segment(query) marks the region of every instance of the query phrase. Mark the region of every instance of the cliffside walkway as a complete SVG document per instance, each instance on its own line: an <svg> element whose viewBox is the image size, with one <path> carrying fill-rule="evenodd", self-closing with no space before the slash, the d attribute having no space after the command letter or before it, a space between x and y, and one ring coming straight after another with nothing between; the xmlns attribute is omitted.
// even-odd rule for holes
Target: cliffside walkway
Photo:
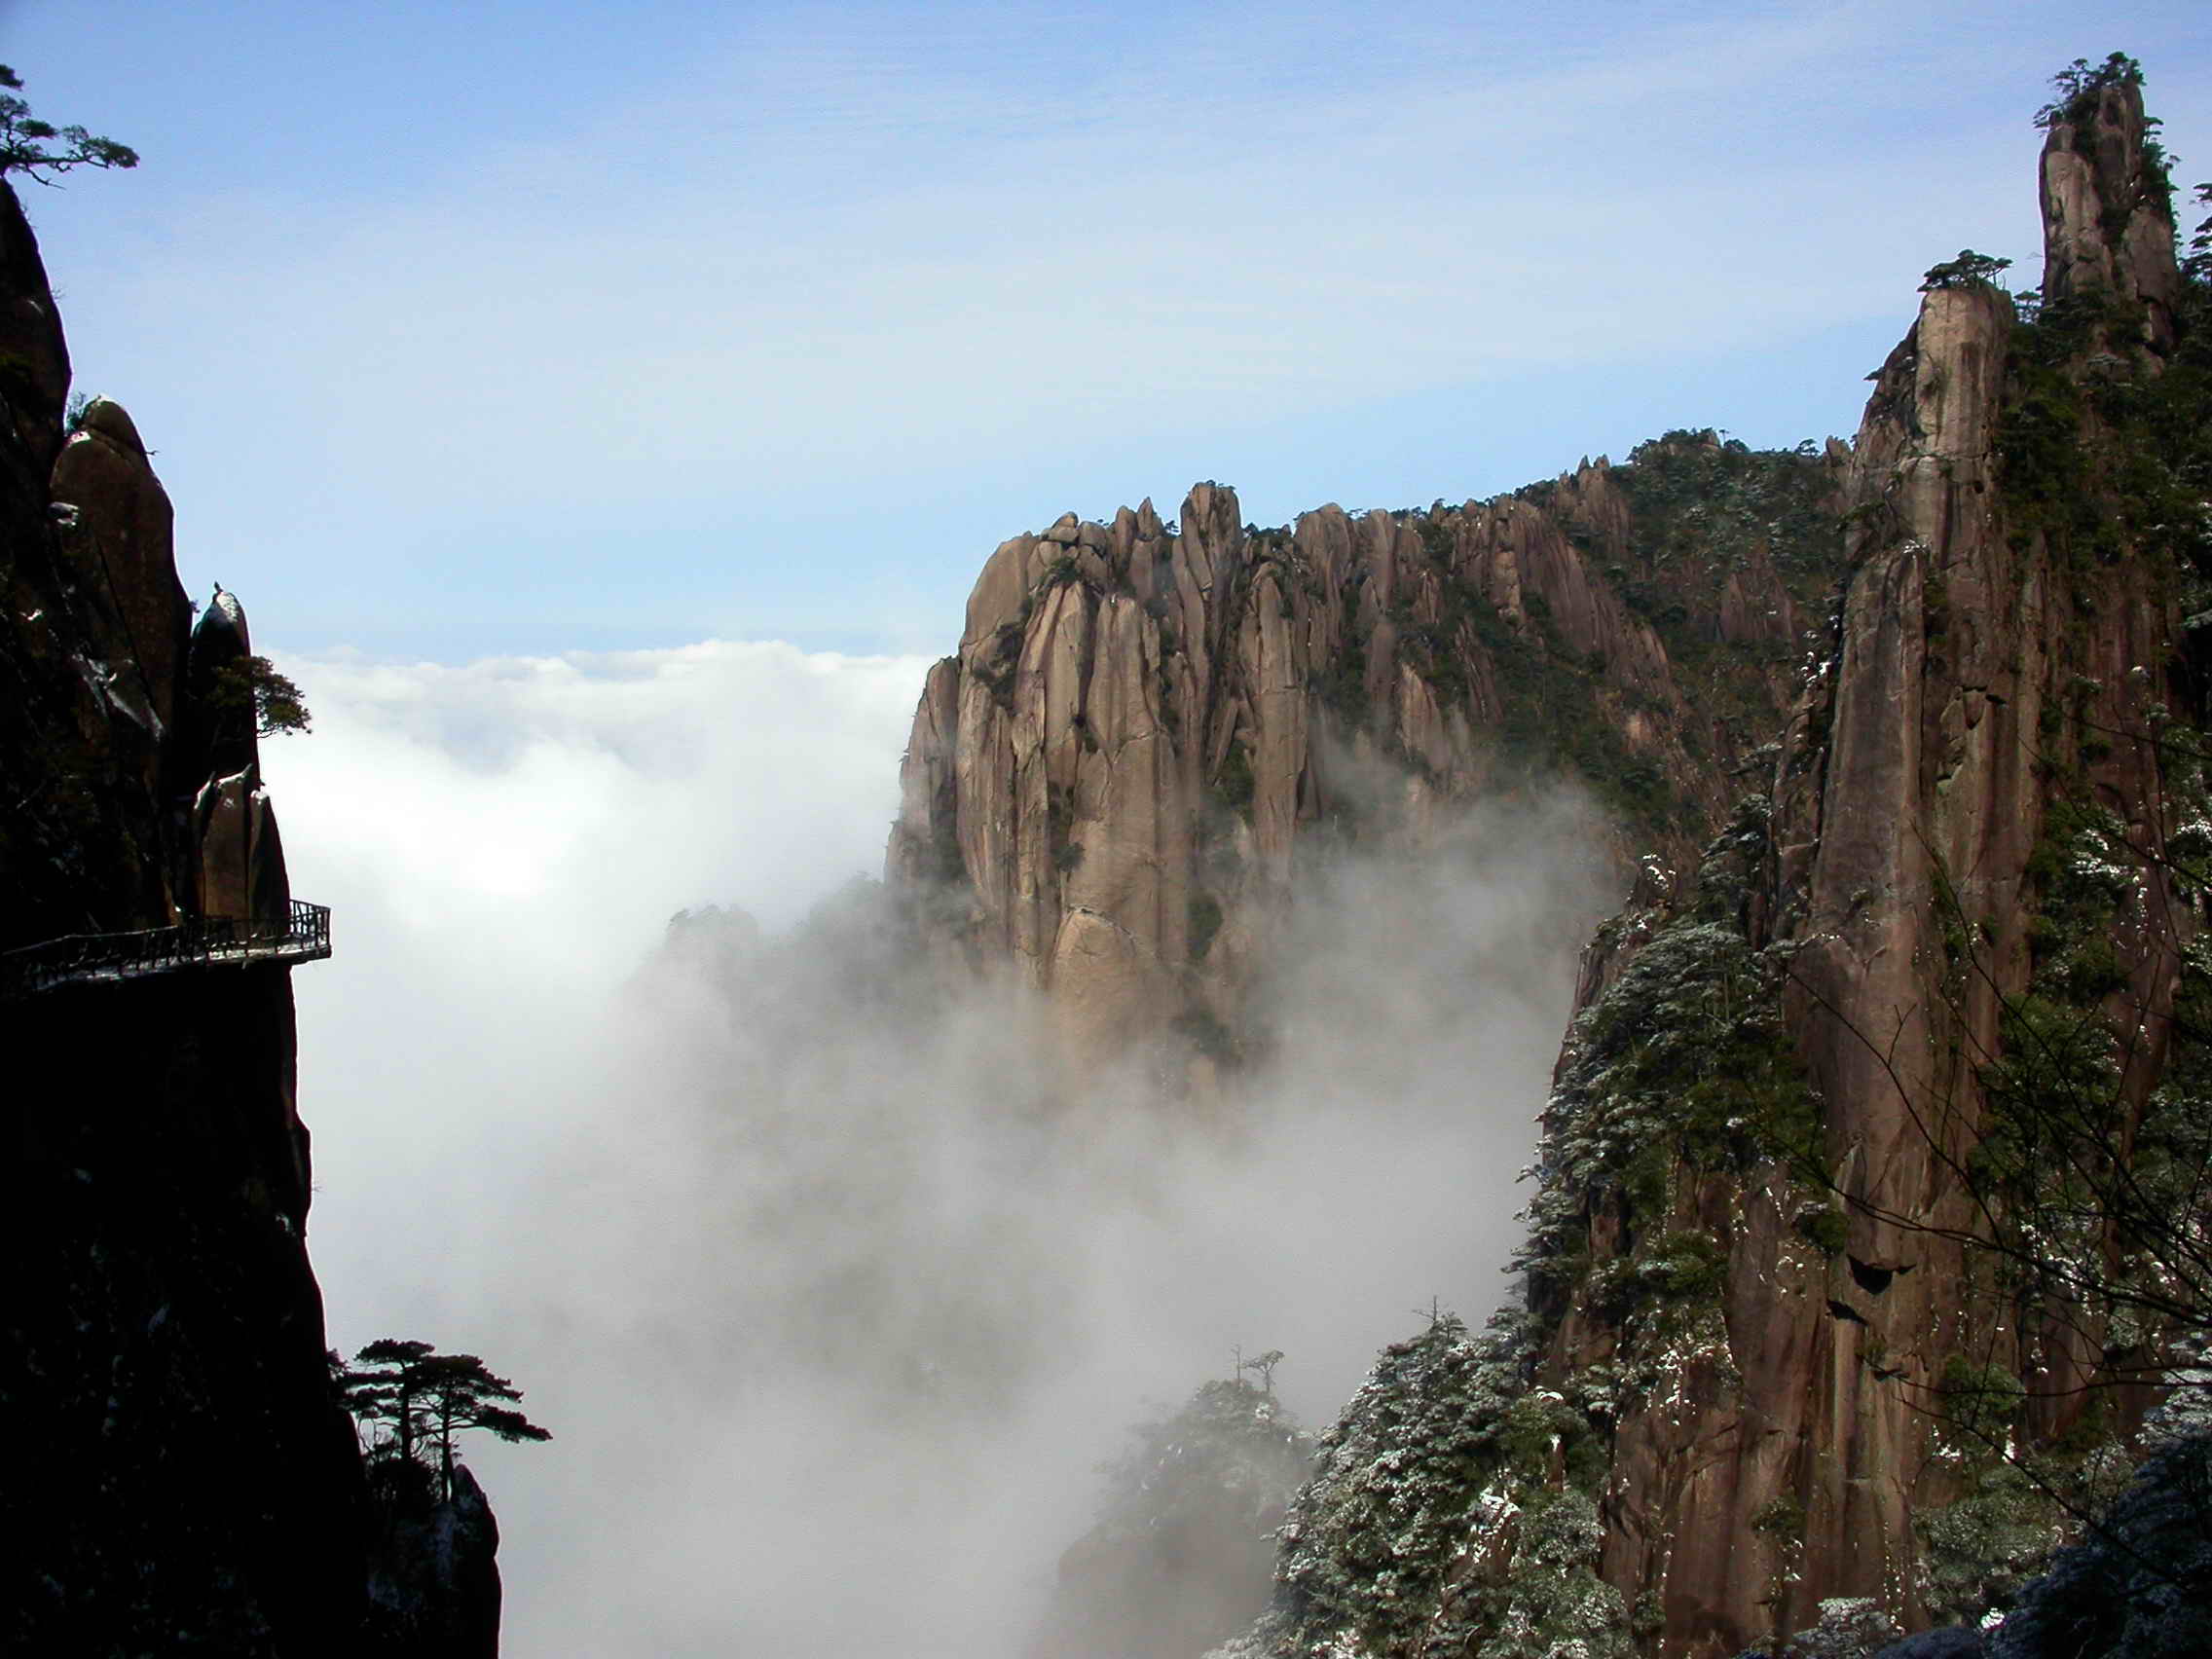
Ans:
<svg viewBox="0 0 2212 1659"><path fill-rule="evenodd" d="M70 936L0 955L0 995L22 996L69 983L114 981L195 968L277 962L290 964L330 957L330 908L292 901L287 919L213 917L189 918L171 927L127 933Z"/></svg>

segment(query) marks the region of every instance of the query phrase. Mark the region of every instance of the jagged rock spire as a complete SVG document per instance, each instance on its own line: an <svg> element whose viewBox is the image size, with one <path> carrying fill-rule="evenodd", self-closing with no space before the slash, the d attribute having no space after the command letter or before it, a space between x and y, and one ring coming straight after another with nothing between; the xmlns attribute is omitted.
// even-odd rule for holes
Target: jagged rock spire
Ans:
<svg viewBox="0 0 2212 1659"><path fill-rule="evenodd" d="M2046 304L2104 289L2146 306L2145 342L2162 353L2173 344L2173 313L2181 285L2174 253L2175 228L2163 158L2144 110L2140 76L2099 71L2088 88L2051 107L2041 166L2042 206L2046 244L2044 293Z"/></svg>

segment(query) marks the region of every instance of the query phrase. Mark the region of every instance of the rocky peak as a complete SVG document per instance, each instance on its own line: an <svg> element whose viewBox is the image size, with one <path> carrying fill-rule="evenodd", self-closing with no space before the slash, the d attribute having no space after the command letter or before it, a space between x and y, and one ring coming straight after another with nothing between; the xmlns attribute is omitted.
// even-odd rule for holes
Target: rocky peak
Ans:
<svg viewBox="0 0 2212 1659"><path fill-rule="evenodd" d="M450 1495L379 1493L367 1580L370 1608L362 1653L409 1659L491 1659L498 1654L502 1587L496 1560L499 1534L496 1518L476 1477L465 1465L455 1465Z"/></svg>
<svg viewBox="0 0 2212 1659"><path fill-rule="evenodd" d="M1193 486L1170 528L1148 501L1099 524L1069 514L994 551L971 594L960 649L929 674L903 771L903 808L887 860L891 882L915 902L936 953L972 970L1005 967L1043 991L1081 1049L1195 1041L1199 1071L1235 1054L1238 1010L1309 832L1353 826L1418 842L1436 834L1456 802L1572 775L1621 808L1620 862L1653 845L1685 861L1725 807L1749 730L1777 720L1791 691L1802 598L1825 587L1836 464L1818 453L1759 459L1708 435L1654 448L1648 466L1590 463L1534 492L1424 511L1349 513L1331 503L1272 530L1244 524L1235 491L1211 481ZM1759 497L1730 514L1762 525L1785 505L1810 524L1787 580L1765 536L1744 533L1709 584L1705 553L1677 552L1668 537L1721 474ZM1661 629L1668 627L1701 670L1685 687ZM1732 702L1708 694L1716 669Z"/></svg>
<svg viewBox="0 0 2212 1659"><path fill-rule="evenodd" d="M2050 276L2043 325L2021 329L2009 297L1984 281L1936 286L1878 376L1845 481L1850 565L1834 622L1778 756L1769 809L1730 830L1692 882L1656 895L1571 1037L1548 1125L1531 1295L1553 1332L1538 1376L1569 1396L1595 1380L1648 1375L1653 1398L1614 1396L1602 1576L1646 1607L1657 1652L1729 1651L1807 1626L1837 1597L1909 1628L1981 1607L2007 1562L1963 1540L1994 1516L1970 1459L1945 1447L1941 1401L1963 1367L1995 1366L2038 1398L2022 1428L2044 1446L2080 1427L2109 1353L2098 1312L2005 1302L1977 1279L1975 1195L1963 1178L1992 1110L1984 1082L2019 1038L2016 1010L2054 991L2052 838L2093 819L2131 889L2097 914L2098 998L2135 1031L2118 1086L2140 1112L2162 1064L2185 918L2158 850L2179 810L2149 731L2187 703L2167 511L2130 497L2143 473L2124 464L2160 437L2105 387L2133 370L2104 348L2133 333L2157 350L2177 342L2170 220L2133 81L2114 81L2067 101L2052 120L2043 161ZM1627 1170L1604 1148L1625 1114L1653 1108L1632 1080L1697 1029L1694 1000L1652 1015L1729 964L1762 963L1777 1002L1727 1040L1766 1046L1732 1062L1740 1077L1774 1071L1730 1110L1768 1138L1726 1159L1698 1149L1692 1090L1661 1109L1661 1163ZM1621 1287L1676 1273L1687 1241L1720 1252L1708 1305L1628 1311ZM1626 1066L1616 1047L1625 1028L1642 1045Z"/></svg>
<svg viewBox="0 0 2212 1659"><path fill-rule="evenodd" d="M118 683L121 696L144 699L164 733L176 719L176 697L192 611L174 571L173 509L128 412L105 397L92 399L63 442L49 483L49 516L61 539L61 552L100 625L94 640L100 660L134 666Z"/></svg>
<svg viewBox="0 0 2212 1659"><path fill-rule="evenodd" d="M234 595L220 594L197 627L176 571L172 506L129 412L110 398L91 398L66 431L50 372L67 373L58 328L31 328L52 307L35 250L12 195L0 206L0 238L21 237L0 248L0 264L30 285L0 305L42 356L0 360L0 381L16 368L13 440L0 442L0 472L25 484L39 456L50 457L42 481L10 503L10 557L0 572L8 612L0 621L0 666L12 692L0 714L0 739L24 786L0 827L0 891L7 895L0 943L27 944L68 934L159 928L186 916L282 916L290 901L275 817L260 780L252 711L237 670L251 656L244 615Z"/></svg>
<svg viewBox="0 0 2212 1659"><path fill-rule="evenodd" d="M2175 226L2163 152L2151 137L2155 124L2145 116L2140 72L2118 58L2081 78L2083 85L2046 111L2046 140L2040 165L2046 245L2043 296L2046 305L2103 291L2143 307L2142 339L2161 353L2172 346L2180 279L2174 252Z"/></svg>

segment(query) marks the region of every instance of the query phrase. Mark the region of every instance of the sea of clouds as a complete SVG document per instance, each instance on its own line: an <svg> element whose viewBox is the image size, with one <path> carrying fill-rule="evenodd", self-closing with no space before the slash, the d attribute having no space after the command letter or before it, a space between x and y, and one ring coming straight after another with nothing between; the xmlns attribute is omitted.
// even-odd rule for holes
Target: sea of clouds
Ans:
<svg viewBox="0 0 2212 1659"><path fill-rule="evenodd" d="M293 658L316 729L266 756L299 895L335 907L335 960L299 973L301 1111L313 1132L317 1190L309 1239L340 1348L394 1334L476 1353L520 1383L552 1444L471 1452L499 1512L511 1651L1016 1659L1130 1423L1233 1368L1235 1350L1284 1349L1277 1388L1316 1427L1356 1386L1376 1348L1418 1328L1432 1296L1479 1320L1509 1289L1498 1274L1583 937L1617 898L1570 797L1475 814L1442 852L1346 861L1301 888L1263 1005L1272 1047L1220 1108L1178 1112L1133 1074L1068 1075L1014 988L932 986L902 967L893 912L873 887L923 660L812 655L782 645L712 643L674 650L412 666Z"/></svg>

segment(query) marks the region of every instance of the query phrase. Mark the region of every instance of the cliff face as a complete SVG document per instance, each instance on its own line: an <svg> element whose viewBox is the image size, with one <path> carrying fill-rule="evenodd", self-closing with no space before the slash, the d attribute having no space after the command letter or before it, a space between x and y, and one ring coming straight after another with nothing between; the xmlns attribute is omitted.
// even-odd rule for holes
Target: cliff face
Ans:
<svg viewBox="0 0 2212 1659"><path fill-rule="evenodd" d="M2036 1307L1993 1283L1971 1166L1993 1113L1983 1078L2025 1039L2016 1016L2037 978L2057 896L2037 855L2058 833L2051 814L2099 814L2120 839L2131 893L2107 932L2113 979L2096 999L2138 1024L2116 1085L2138 1111L2162 1067L2185 915L2157 851L2178 816L2162 776L2150 710L2185 707L2174 568L2135 538L2113 479L2067 478L2059 503L2025 442L2039 386L2083 381L2090 355L2136 383L2156 381L2173 338L2172 226L2163 194L2141 189L2141 107L2135 87L2113 87L2052 130L2046 150L2048 331L2090 302L2124 327L2083 319L2079 346L2017 342L2009 297L1980 282L1929 291L1916 325L1881 371L1848 471L1853 559L1832 652L1797 711L1736 925L1781 977L1781 1018L1821 1112L1815 1146L1832 1193L1799 1169L1714 1170L1677 1159L1657 1206L1606 1192L1581 1200L1594 1275L1638 1258L1657 1233L1698 1233L1725 1251L1724 1338L1684 1365L1665 1413L1630 1406L1617 1425L1603 1577L1656 1599L1671 1649L1716 1650L1814 1623L1822 1597L1871 1597L1910 1627L1960 1607L1931 1604L1926 1519L1973 1493L1974 1476L1942 1444L1944 1379L1959 1362L2001 1367L2038 1396L2021 1428L2053 1439L2091 1407L2111 1330L2100 1309ZM1545 1366L1564 1377L1612 1362L1629 1339L1577 1289ZM2092 463L2120 438L2084 406L2065 444ZM1814 1200L1841 1226L1825 1251L1793 1225Z"/></svg>
<svg viewBox="0 0 2212 1659"><path fill-rule="evenodd" d="M101 1654L203 1649L245 1656L364 1653L370 1515L353 1429L330 1386L320 1296L304 1247L311 1188L310 1137L295 1109L295 1031L288 965L248 956L154 972L38 977L54 951L0 957L0 1044L8 1054L6 1231L12 1280L0 1322L0 1401L15 1437L1 1509L12 1543L0 1578L0 1638L12 1651ZM267 926L287 921L291 900L275 812L261 784L252 700L240 671L252 654L242 608L220 593L196 625L174 570L170 505L128 414L98 399L65 431L68 354L36 247L13 192L0 187L0 755L9 783L0 810L0 951L18 953L79 935L145 935L226 919Z"/></svg>
<svg viewBox="0 0 2212 1659"><path fill-rule="evenodd" d="M1300 863L1361 834L1420 842L1447 832L1453 802L1577 778L1614 811L1624 867L1633 843L1679 861L1704 840L1734 790L1729 776L1779 719L1792 693L1800 607L1825 588L1839 549L1832 525L1839 458L1812 453L1757 457L1707 434L1682 434L1507 498L1418 513L1349 514L1331 504L1273 531L1243 525L1233 490L1197 485L1171 527L1147 502L1102 526L1070 516L996 550L972 593L960 650L930 672L903 770L903 804L887 858L890 884L912 901L938 955L977 969L1009 963L1026 983L1048 990L1079 1051L1099 1052L1181 1030L1210 1061L1233 1053L1235 1017ZM1687 529L1709 507L1716 520L1710 537Z"/></svg>
<svg viewBox="0 0 2212 1659"><path fill-rule="evenodd" d="M2047 256L2039 316L1971 276L1933 283L1848 452L1751 459L1680 435L1506 500L1388 517L1321 509L1282 532L1238 531L1234 496L1199 485L1171 531L1147 507L1003 545L977 585L960 652L933 671L917 719L889 866L939 949L1046 986L1082 1044L1128 1044L1176 1021L1233 1056L1240 993L1265 963L1272 904L1332 833L1431 834L1454 798L1525 786L1545 765L1587 778L1641 865L1627 911L1594 943L1545 1124L1520 1305L1476 1336L1450 1316L1388 1354L1334 1431L1284 1532L1274 1608L1238 1654L1728 1653L1827 1622L1823 1651L1869 1651L1883 1635L2002 1608L2064 1530L2062 1506L2109 1497L2170 1335L2203 1323L2160 1254L2140 1173L2198 1168L2199 1021L2175 1019L2203 872L2202 651L2207 364L2135 75L2105 71L2051 112L2042 168ZM1788 482L1748 535L1737 464Z"/></svg>
<svg viewBox="0 0 2212 1659"><path fill-rule="evenodd" d="M1909 1628L1980 1610L1953 1534L2001 1476L1961 1446L1952 1404L1965 1366L2018 1378L2029 1395L2013 1426L2033 1446L2111 1428L2133 1338L2084 1287L2107 1277L2111 1221L2092 1226L2092 1266L2068 1281L2061 1225L2039 1243L2062 1288L2026 1288L2006 1245L2030 1196L1981 1179L2021 1109L2007 1081L2042 1059L2050 1031L2123 1031L2110 1057L2108 1144L2121 1153L2164 1068L2190 901L2164 847L2187 814L2164 724L2191 707L2180 606L2190 570L2135 479L2158 438L2136 414L2158 397L2176 337L2173 229L2164 187L2149 188L2139 88L2120 82L2062 111L2045 147L2046 310L2037 329L2020 328L2008 296L1981 282L1935 289L1877 380L1847 480L1852 566L1828 656L1793 717L1765 827L1745 826L1738 860L1677 907L1680 922L1720 921L1762 960L1814 1113L1796 1168L1781 1123L1749 1169L1677 1155L1657 1194L1586 1179L1573 1200L1590 1276L1550 1299L1564 1313L1540 1369L1564 1381L1617 1363L1638 1337L1601 1308L1600 1287L1671 1236L1702 1236L1721 1252L1718 1326L1675 1358L1664 1410L1628 1401L1615 1420L1602 1576L1651 1601L1663 1651L1718 1651L1815 1623L1822 1598L1865 1597ZM1604 1111L1607 1087L1578 1064L1570 1039L1567 1076L1588 1088L1555 1113ZM2080 861L2095 855L2109 885L2081 925Z"/></svg>
<svg viewBox="0 0 2212 1659"><path fill-rule="evenodd" d="M2147 191L2139 88L2120 78L2068 103L2046 140L2047 301L2032 328L1986 283L1936 286L1879 376L1845 481L1850 572L1764 794L1746 801L1689 880L1648 885L1595 948L1545 1124L1528 1249L1529 1299L1479 1341L1449 1331L1411 1391L1461 1426L1482 1480L1391 1494L1461 1518L1407 1618L1380 1621L1341 1544L1366 1498L1352 1473L1329 1469L1309 1493L1261 1652L1292 1652L1320 1634L1385 1631L1366 1651L1456 1652L1515 1634L1673 1654L1724 1654L1825 1625L1807 1651L1870 1651L1886 1635L2004 1607L2063 1530L2063 1502L2093 1509L2110 1492L2167 1334L2202 1325L2138 1186L2195 1133L2197 1057L2174 1070L2175 1008L2197 878L2182 849L2203 806L2186 613L2201 607L2202 362L2184 361L2165 193Z"/></svg>

